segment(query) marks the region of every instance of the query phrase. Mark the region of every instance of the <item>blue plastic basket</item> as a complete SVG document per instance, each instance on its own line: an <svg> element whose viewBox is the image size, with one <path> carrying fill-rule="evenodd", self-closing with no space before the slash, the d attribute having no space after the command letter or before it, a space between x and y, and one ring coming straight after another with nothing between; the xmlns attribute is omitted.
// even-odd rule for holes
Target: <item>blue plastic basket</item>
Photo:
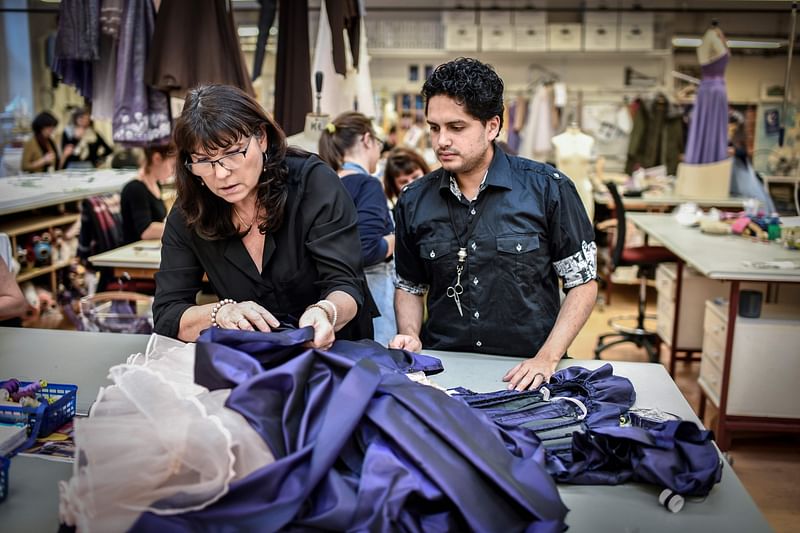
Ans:
<svg viewBox="0 0 800 533"><path fill-rule="evenodd" d="M28 426L28 440L19 447L17 451L24 450L32 446L36 438L42 438L48 436L64 424L70 421L76 414L76 404L78 387L74 385L50 383L41 389L37 396L46 398L53 403L42 401L38 407L20 407L12 405L0 405L0 422L13 423L25 422ZM26 386L31 382L21 382L20 386Z"/></svg>
<svg viewBox="0 0 800 533"><path fill-rule="evenodd" d="M6 499L8 492L8 484L10 460L9 458L0 456L0 502L2 502Z"/></svg>

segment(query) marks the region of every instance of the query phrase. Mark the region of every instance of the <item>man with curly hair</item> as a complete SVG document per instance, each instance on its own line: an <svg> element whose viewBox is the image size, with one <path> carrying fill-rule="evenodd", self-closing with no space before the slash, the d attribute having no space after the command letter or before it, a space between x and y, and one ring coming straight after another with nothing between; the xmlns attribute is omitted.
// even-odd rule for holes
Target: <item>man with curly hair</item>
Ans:
<svg viewBox="0 0 800 533"><path fill-rule="evenodd" d="M597 294L594 232L573 182L552 166L503 153L495 144L503 123L503 83L492 67L470 58L459 58L438 66L423 86L426 117L441 168L409 184L400 197L396 213L396 281L395 302L398 330L389 347L418 351L422 348L499 354L526 358L504 374L509 389L531 390L548 381L566 350L589 316ZM562 304L559 297L559 277L566 295ZM422 323L426 304L429 318Z"/></svg>

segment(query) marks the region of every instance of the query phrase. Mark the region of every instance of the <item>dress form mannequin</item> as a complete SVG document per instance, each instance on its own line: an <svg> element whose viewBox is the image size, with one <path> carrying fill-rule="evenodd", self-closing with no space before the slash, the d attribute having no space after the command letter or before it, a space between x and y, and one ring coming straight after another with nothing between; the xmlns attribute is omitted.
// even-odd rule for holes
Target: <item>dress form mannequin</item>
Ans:
<svg viewBox="0 0 800 533"><path fill-rule="evenodd" d="M320 105L323 80L323 73L319 71L315 72L316 106L316 112L307 114L305 118L305 123L303 132L287 137L287 143L291 146L297 146L309 152L317 153L319 149L319 139L323 130L330 121L330 116L326 114L322 114Z"/></svg>
<svg viewBox="0 0 800 533"><path fill-rule="evenodd" d="M705 32L700 45L697 49L698 62L702 65L706 65L720 58L728 53L725 37L721 30L716 24L714 24Z"/></svg>
<svg viewBox="0 0 800 533"><path fill-rule="evenodd" d="M291 136L286 139L289 146L297 146L311 152L318 153L318 144L321 133L330 121L330 116L325 114L307 113L305 120L305 124L303 132Z"/></svg>
<svg viewBox="0 0 800 533"><path fill-rule="evenodd" d="M586 210L587 214L591 220L593 216L594 204L592 185L589 175L590 162L595 142L592 137L580 131L577 125L573 121L563 133L553 137L552 142L555 148L557 167L573 180Z"/></svg>

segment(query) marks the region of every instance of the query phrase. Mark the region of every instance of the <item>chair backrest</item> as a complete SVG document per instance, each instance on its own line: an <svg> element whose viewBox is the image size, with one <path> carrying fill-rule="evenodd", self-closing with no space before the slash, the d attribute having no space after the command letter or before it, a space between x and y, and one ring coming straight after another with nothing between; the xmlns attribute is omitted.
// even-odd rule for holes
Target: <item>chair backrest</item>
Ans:
<svg viewBox="0 0 800 533"><path fill-rule="evenodd" d="M615 244L611 256L612 267L615 268L620 265L623 250L625 245L626 237L626 218L623 200L614 182L610 181L605 183L613 200L617 223Z"/></svg>
<svg viewBox="0 0 800 533"><path fill-rule="evenodd" d="M122 220L120 206L119 193L94 196L83 200L81 207L81 227L79 235L79 246L78 255L81 259L122 246L124 241L122 231Z"/></svg>

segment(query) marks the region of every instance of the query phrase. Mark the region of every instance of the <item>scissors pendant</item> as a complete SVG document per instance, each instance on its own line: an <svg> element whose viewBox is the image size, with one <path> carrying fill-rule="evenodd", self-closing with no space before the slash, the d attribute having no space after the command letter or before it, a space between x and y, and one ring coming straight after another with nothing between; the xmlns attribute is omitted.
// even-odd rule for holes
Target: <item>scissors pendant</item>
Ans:
<svg viewBox="0 0 800 533"><path fill-rule="evenodd" d="M463 292L463 287L461 284L461 275L463 271L463 264L457 264L457 279L455 284L447 288L446 293L448 297L453 298L457 306L458 311L460 316L463 317L463 313L461 304L460 300L460 296Z"/></svg>

